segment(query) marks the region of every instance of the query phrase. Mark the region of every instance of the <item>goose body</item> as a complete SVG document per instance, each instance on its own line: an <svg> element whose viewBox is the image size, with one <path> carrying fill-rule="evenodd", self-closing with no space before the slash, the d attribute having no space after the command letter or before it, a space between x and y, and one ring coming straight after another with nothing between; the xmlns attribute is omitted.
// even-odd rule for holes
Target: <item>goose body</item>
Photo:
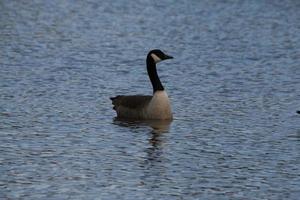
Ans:
<svg viewBox="0 0 300 200"><path fill-rule="evenodd" d="M167 94L162 85L158 76L156 68L156 63L161 62L159 61L174 58L165 54L161 50L156 49L149 52L146 59L148 76L149 76L153 89L153 95L129 95L131 96L120 95L110 98L112 100L113 108L116 112L118 118L136 119L141 120L154 119L158 119L163 120L172 119L172 113L171 108L170 101Z"/></svg>

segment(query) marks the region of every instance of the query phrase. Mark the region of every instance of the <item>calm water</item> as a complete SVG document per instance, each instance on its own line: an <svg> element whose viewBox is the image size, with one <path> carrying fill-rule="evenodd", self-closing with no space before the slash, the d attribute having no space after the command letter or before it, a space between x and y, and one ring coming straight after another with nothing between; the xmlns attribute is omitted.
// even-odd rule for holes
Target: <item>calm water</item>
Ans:
<svg viewBox="0 0 300 200"><path fill-rule="evenodd" d="M0 199L298 199L300 194L300 115L295 114L300 108L300 5L298 0L282 1L151 1L81 1L15 1L5 0L0 3ZM175 118L171 124L156 122L132 122L116 121L109 97L119 94L151 94L152 90L145 69L145 56L151 48L159 48L176 58L159 64L159 73L171 99Z"/></svg>

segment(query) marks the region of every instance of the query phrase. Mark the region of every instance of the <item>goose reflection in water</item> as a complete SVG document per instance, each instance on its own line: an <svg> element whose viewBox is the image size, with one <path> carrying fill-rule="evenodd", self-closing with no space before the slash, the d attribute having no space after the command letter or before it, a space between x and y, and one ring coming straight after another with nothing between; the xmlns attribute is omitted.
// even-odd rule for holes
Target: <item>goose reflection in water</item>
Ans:
<svg viewBox="0 0 300 200"><path fill-rule="evenodd" d="M140 120L142 121L134 120L130 120L124 119L114 118L114 124L124 127L132 128L143 127L148 127L152 128L152 131L150 131L154 134L165 133L169 131L170 125L172 121L173 120Z"/></svg>
<svg viewBox="0 0 300 200"><path fill-rule="evenodd" d="M132 121L115 119L114 122L116 124L123 127L128 127L134 131L138 128L145 127L150 127L152 130L148 133L150 136L148 140L149 146L145 150L145 158L141 161L139 165L143 172L143 174L140 178L140 184L149 189L152 190L158 187L165 182L168 178L166 172L167 164L171 162L164 156L164 152L163 148L167 138L166 137L169 131L170 125L173 120L158 120L136 121Z"/></svg>
<svg viewBox="0 0 300 200"><path fill-rule="evenodd" d="M127 127L134 130L141 127L149 127L153 130L149 131L150 137L148 141L150 145L150 146L147 151L147 153L149 160L154 160L151 155L152 154L154 154L150 152L154 152L157 150L161 149L161 148L163 144L163 139L162 135L163 135L169 132L170 125L172 121L173 120L145 120L139 121L129 120L125 120L117 118L114 119L114 124L124 127Z"/></svg>

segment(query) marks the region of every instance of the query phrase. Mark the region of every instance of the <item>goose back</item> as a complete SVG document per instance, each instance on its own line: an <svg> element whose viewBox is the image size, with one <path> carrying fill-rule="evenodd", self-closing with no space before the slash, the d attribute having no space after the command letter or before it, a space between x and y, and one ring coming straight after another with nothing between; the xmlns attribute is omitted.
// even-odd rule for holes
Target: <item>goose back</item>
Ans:
<svg viewBox="0 0 300 200"><path fill-rule="evenodd" d="M112 100L113 108L117 113L117 117L120 118L130 118L134 119L145 118L145 111L152 98L152 96L142 95L129 95L131 96L118 95L118 96L110 98Z"/></svg>

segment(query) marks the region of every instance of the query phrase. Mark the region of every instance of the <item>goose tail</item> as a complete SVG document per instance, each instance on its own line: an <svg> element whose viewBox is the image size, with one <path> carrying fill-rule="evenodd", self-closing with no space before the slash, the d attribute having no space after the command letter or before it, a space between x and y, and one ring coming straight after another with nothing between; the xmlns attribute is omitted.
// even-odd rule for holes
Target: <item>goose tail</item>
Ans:
<svg viewBox="0 0 300 200"><path fill-rule="evenodd" d="M114 97L110 97L111 102L112 100L113 109L116 110L116 107L118 103L117 104L118 100L118 97L119 99L120 95Z"/></svg>

